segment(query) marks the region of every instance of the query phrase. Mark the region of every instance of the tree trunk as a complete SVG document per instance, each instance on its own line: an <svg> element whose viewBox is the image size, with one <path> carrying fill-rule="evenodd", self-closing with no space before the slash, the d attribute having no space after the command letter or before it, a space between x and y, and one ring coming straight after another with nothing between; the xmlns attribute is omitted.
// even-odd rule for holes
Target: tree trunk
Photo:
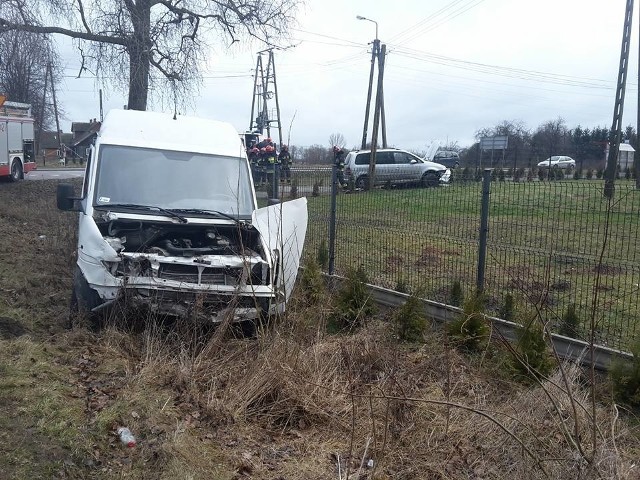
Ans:
<svg viewBox="0 0 640 480"><path fill-rule="evenodd" d="M135 8L131 13L133 32L128 48L130 69L129 76L129 87L128 108L135 110L146 110L149 86L150 62L151 58L150 49L151 45L150 36L150 6L148 1L140 0L135 4Z"/></svg>

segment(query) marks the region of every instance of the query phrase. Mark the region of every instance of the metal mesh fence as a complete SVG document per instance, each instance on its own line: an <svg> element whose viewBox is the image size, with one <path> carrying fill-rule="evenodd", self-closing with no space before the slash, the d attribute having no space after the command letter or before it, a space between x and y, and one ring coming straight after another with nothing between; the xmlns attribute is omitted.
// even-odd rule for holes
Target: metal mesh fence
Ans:
<svg viewBox="0 0 640 480"><path fill-rule="evenodd" d="M563 332L563 318L570 306L574 306L580 324L571 336L586 339L593 320L597 343L626 350L633 339L640 336L640 314L638 307L640 287L640 245L637 240L640 229L640 194L632 180L618 179L612 202L602 196L603 180L592 179L539 180L537 173L524 170L516 179L509 172L492 174L484 290L490 314L497 314L510 293L520 309L538 309L555 332ZM482 194L480 175L458 169L448 184L426 189L411 181L411 176L400 171L401 180L390 180L371 190L339 189L336 200L336 220L335 273L344 274L351 268L363 266L371 283L396 290L408 290L430 299L448 303L453 282L459 281L467 297L475 291L479 254L479 234ZM307 196L310 216L304 255L316 257L322 244L329 245L331 198L331 169L325 168L294 171L292 176L296 196ZM292 197L290 186L281 191L282 198Z"/></svg>

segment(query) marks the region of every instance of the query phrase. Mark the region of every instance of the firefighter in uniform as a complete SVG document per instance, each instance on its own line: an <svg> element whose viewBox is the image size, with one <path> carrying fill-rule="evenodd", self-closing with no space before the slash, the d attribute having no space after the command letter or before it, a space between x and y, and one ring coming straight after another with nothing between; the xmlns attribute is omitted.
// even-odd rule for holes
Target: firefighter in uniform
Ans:
<svg viewBox="0 0 640 480"><path fill-rule="evenodd" d="M265 175L267 182L273 184L275 177L275 173L276 163L278 159L275 149L272 145L268 144L265 148L264 160L265 170Z"/></svg>
<svg viewBox="0 0 640 480"><path fill-rule="evenodd" d="M345 157L345 153L343 149L337 146L333 146L334 162L335 167L336 165L337 175L337 179L339 183L342 188L347 188L347 184L344 178Z"/></svg>
<svg viewBox="0 0 640 480"><path fill-rule="evenodd" d="M280 153L278 156L278 161L280 165L281 171L281 176L280 181L285 182L289 184L291 183L291 169L292 159L288 149L288 145L282 145Z"/></svg>
<svg viewBox="0 0 640 480"><path fill-rule="evenodd" d="M248 159L250 163L253 180L255 185L259 183L259 175L260 177L259 166L260 152L258 148L254 146L248 150Z"/></svg>

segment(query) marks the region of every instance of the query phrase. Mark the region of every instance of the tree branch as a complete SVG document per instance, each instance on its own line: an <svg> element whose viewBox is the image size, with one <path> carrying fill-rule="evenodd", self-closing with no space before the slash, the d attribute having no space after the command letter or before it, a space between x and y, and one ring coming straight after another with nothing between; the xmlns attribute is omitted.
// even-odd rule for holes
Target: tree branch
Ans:
<svg viewBox="0 0 640 480"><path fill-rule="evenodd" d="M127 38L115 37L86 32L80 32L59 27L50 27L31 24L16 24L0 17L0 33L11 31L22 31L40 34L58 34L74 38L95 42L99 42L125 46L127 45Z"/></svg>

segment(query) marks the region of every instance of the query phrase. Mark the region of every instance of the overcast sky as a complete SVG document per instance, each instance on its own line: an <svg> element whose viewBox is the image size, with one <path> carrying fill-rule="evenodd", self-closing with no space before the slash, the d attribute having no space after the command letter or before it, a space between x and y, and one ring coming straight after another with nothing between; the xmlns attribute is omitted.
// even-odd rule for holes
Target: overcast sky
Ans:
<svg viewBox="0 0 640 480"><path fill-rule="evenodd" d="M327 144L332 133L343 133L348 148L360 144L370 64L370 43L375 36L375 24L355 19L358 14L379 22L379 39L387 45L384 89L389 144L402 148L423 150L433 142L456 142L463 147L471 144L478 129L494 126L504 120L520 120L531 128L561 116L569 127L611 126L625 6L625 0L544 0L530 1L498 0L404 0L371 2L362 0L307 0L290 32L294 48L276 52L275 60L284 140L290 135L292 145ZM256 53L262 45L244 45L229 52L222 44L211 50L203 85L186 114L229 121L241 132L249 127ZM61 40L61 52L66 63L65 78L57 95L67 114L62 128L69 132L71 121L86 121L99 116L98 86L93 78L75 78L80 63L69 43ZM638 12L635 13L623 125L635 124L637 108ZM104 91L105 112L112 108L121 108L126 102L125 92Z"/></svg>

